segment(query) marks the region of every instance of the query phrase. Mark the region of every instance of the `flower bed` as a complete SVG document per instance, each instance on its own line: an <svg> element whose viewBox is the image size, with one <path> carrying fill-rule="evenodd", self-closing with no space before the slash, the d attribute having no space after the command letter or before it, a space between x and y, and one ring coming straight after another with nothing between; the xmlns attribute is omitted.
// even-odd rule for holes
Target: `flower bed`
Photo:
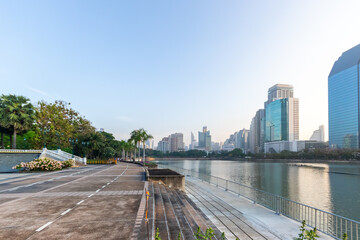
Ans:
<svg viewBox="0 0 360 240"><path fill-rule="evenodd" d="M60 170L66 168L71 167L75 165L75 160L71 159L64 161L63 162L47 158L43 158L41 159L36 159L30 162L25 163L23 162L13 167L13 169L19 169L33 171L51 171Z"/></svg>

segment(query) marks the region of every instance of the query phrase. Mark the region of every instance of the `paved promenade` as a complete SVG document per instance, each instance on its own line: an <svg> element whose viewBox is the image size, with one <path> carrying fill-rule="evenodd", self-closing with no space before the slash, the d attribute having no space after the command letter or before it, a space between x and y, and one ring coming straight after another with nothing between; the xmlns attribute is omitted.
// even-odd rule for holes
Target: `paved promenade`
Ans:
<svg viewBox="0 0 360 240"><path fill-rule="evenodd" d="M298 236L301 223L295 221L283 216L280 216L271 211L244 198L214 186L195 178L190 177L186 177L186 190L189 196L198 207L202 210L221 232L225 232L228 239L236 239L236 237L242 240L253 239L271 239L292 240ZM334 239L324 234L319 233L321 239Z"/></svg>
<svg viewBox="0 0 360 240"><path fill-rule="evenodd" d="M144 200L145 175L143 168L133 164L122 163L117 165L99 165L75 168L54 172L38 174L17 174L16 178L0 179L0 239L138 239L139 228L144 212Z"/></svg>

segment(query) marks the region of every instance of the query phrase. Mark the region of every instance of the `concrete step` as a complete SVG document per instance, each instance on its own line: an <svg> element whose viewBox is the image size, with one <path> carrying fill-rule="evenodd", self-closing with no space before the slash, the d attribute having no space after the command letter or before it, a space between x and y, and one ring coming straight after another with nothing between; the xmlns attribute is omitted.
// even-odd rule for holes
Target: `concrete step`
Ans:
<svg viewBox="0 0 360 240"><path fill-rule="evenodd" d="M159 227L159 236L163 239L178 239L179 233L181 233L181 239L186 240L191 239L195 239L194 235L197 231L200 226L202 234L208 227L214 229L216 237L212 239L221 239L221 233L199 208L193 203L191 199L187 197L185 193L181 191L172 189L162 184L157 183L153 183L154 188L155 210L155 229Z"/></svg>

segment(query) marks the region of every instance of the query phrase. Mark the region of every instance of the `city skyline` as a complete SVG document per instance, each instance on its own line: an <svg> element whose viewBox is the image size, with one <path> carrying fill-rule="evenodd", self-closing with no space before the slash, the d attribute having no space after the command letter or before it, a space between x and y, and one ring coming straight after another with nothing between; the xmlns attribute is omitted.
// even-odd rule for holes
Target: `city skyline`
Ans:
<svg viewBox="0 0 360 240"><path fill-rule="evenodd" d="M190 144L190 132L195 133L205 125L211 130L212 141L217 142L225 141L229 135L244 128L249 128L254 113L263 106L263 101L269 87L279 82L294 85L296 97L300 100L300 139L309 139L314 131L322 124L325 129L325 140L328 140L327 79L333 64L344 51L360 43L360 34L355 30L360 19L357 10L360 5L356 0L343 3L335 1L305 1L294 3L279 1L260 4L244 2L186 1L179 3L160 2L154 5L145 1L123 2L109 1L104 4L88 1L66 1L50 3L46 1L14 3L10 1L0 3L0 29L3 33L0 42L0 83L3 89L2 94L14 94L27 96L34 103L42 99L48 102L63 100L71 103L73 108L90 120L95 126L113 134L118 139L127 139L133 129L144 128L152 134L156 143L173 132L183 132L186 145ZM337 18L339 12L347 13Z"/></svg>

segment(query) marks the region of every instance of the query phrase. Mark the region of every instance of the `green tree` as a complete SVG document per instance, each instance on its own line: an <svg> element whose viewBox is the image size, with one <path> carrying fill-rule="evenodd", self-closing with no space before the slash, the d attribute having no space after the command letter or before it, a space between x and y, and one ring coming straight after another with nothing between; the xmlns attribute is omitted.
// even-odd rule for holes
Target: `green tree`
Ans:
<svg viewBox="0 0 360 240"><path fill-rule="evenodd" d="M130 141L135 145L134 152L134 160L136 157L136 148L138 145L139 151L139 160L140 158L140 147L139 143L141 142L141 134L140 130L133 130L130 135Z"/></svg>
<svg viewBox="0 0 360 240"><path fill-rule="evenodd" d="M142 129L139 129L140 140L143 144L143 163L145 163L145 147L146 149L145 145L146 141L153 138L153 136L147 133L145 129L144 131L143 127Z"/></svg>
<svg viewBox="0 0 360 240"><path fill-rule="evenodd" d="M12 148L16 150L16 140L17 134L20 134L30 130L34 123L35 119L35 109L31 103L29 99L23 96L9 95L1 95L1 102L0 119L2 119L0 122L2 128L11 129L13 134L12 141Z"/></svg>
<svg viewBox="0 0 360 240"><path fill-rule="evenodd" d="M91 125L90 121L79 115L79 113L70 107L71 104L60 100L49 104L43 101L39 101L37 109L36 124L37 141L36 142L37 148L41 148L42 145L45 145L49 148L57 148L57 146L67 149L72 148L72 144L69 139L77 140L88 138L91 134L95 133L95 128ZM78 141L78 144L83 142L82 141Z"/></svg>

